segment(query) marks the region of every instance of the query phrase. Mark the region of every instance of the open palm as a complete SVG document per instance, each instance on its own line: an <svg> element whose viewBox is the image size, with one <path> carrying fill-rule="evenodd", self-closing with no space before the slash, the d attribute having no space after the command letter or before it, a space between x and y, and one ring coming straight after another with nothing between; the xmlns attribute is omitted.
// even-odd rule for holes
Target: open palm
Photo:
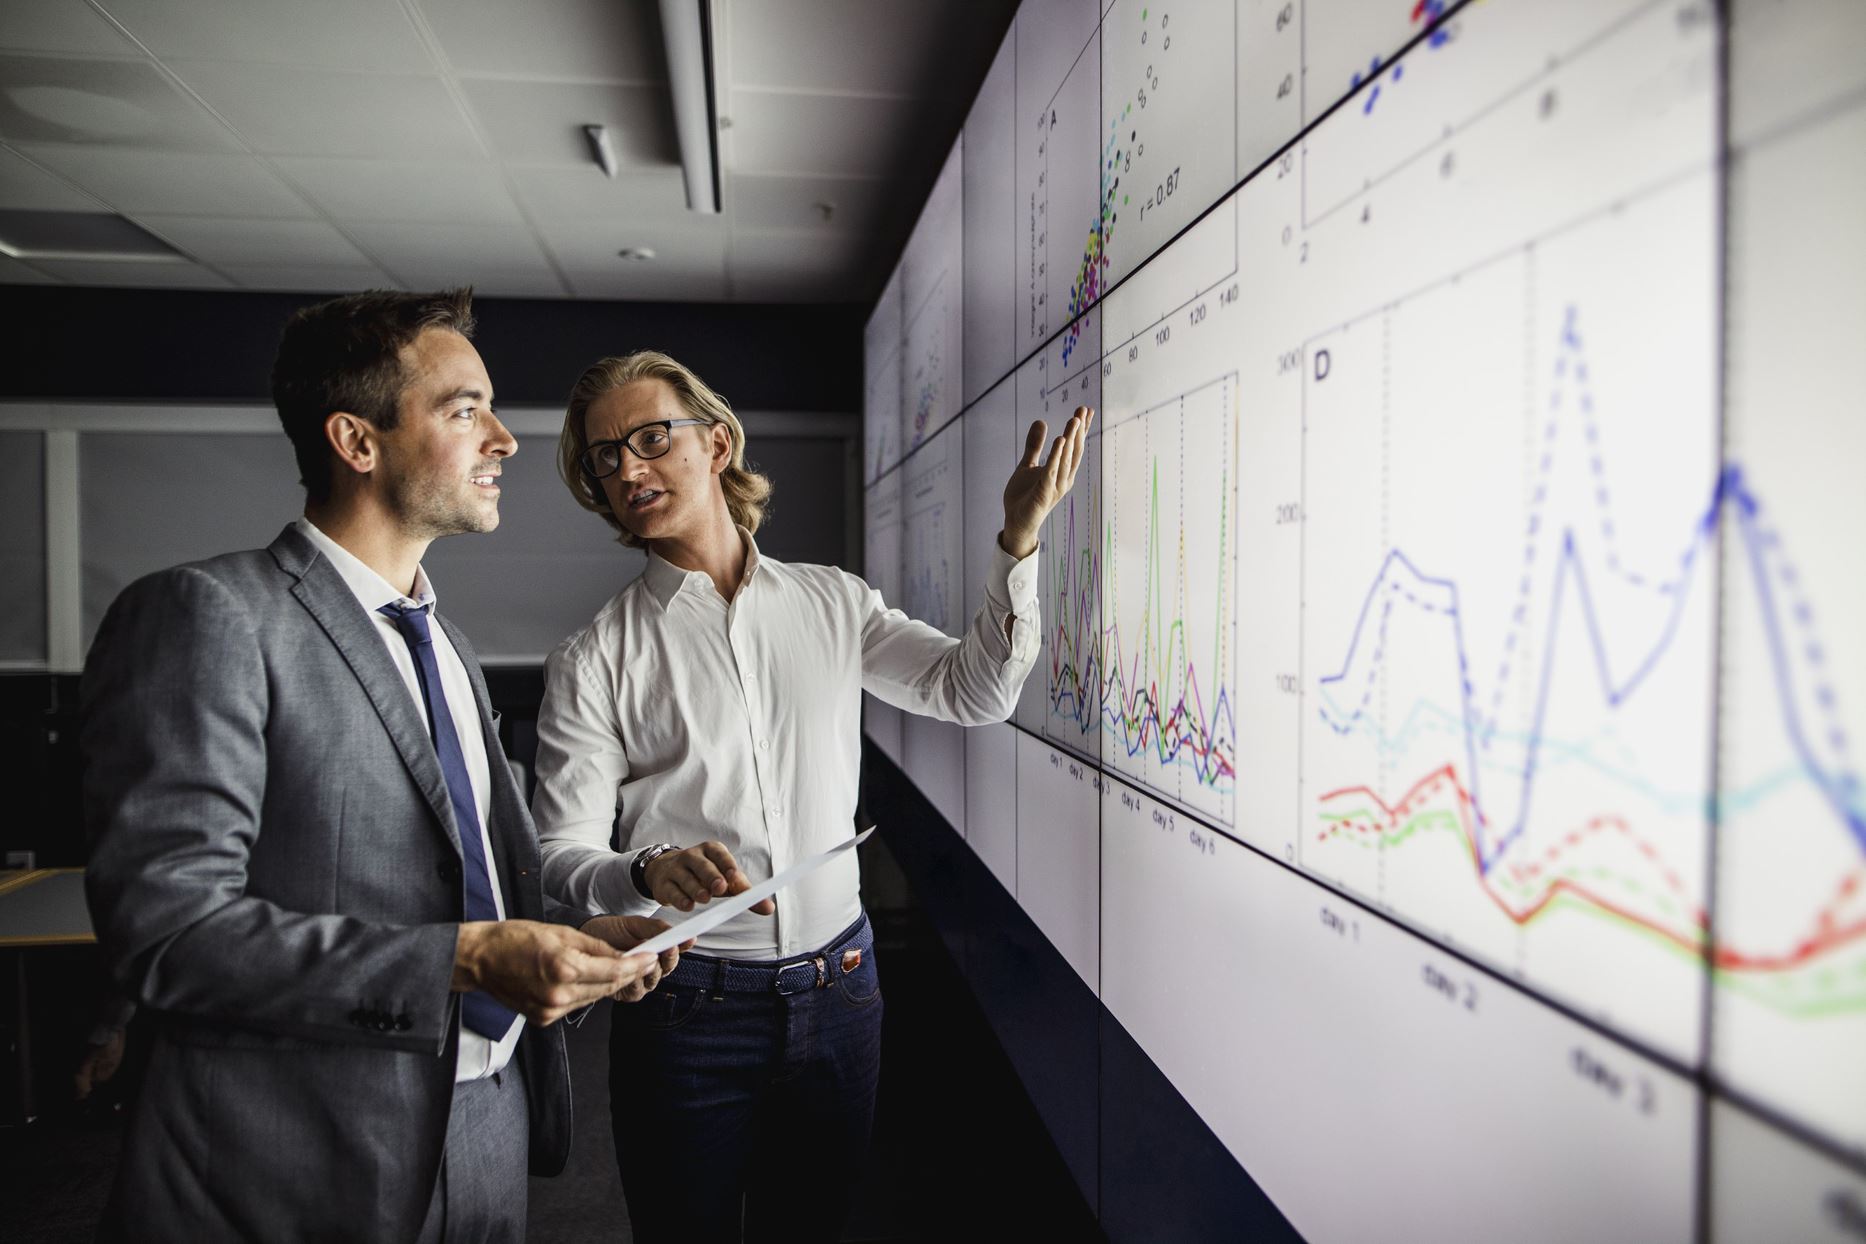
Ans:
<svg viewBox="0 0 1866 1244"><path fill-rule="evenodd" d="M1047 458L1042 454L1049 427L1043 420L1034 421L1028 430L1023 456L1011 475L1004 492L1005 524L999 540L1005 551L1020 559L1035 550L1042 522L1071 487L1086 452L1088 430L1095 413L1090 407L1078 407L1050 448Z"/></svg>

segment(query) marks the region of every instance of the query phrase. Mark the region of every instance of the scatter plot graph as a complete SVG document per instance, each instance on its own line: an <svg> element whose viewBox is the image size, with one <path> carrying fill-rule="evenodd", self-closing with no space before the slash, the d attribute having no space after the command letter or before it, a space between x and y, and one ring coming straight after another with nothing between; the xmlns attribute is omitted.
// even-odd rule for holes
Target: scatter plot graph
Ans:
<svg viewBox="0 0 1866 1244"><path fill-rule="evenodd" d="M1440 24L1446 13L1445 0L1420 0L1412 6L1411 21L1415 27L1425 33L1427 50L1437 50L1451 42L1458 28L1453 24ZM1405 62L1395 62L1383 75L1381 58L1377 54L1364 71L1358 70L1353 74L1349 85L1351 90L1357 90L1366 82L1372 82L1361 103L1360 110L1363 115L1371 115L1378 103L1383 85L1396 86L1404 76Z"/></svg>
<svg viewBox="0 0 1866 1244"><path fill-rule="evenodd" d="M1389 38L1376 39L1368 51L1367 35L1330 24L1327 34L1309 33L1306 81L1332 101L1349 91L1359 92L1344 111L1360 130L1352 141L1302 142L1303 221L1312 225L1353 204L1361 211L1387 180L1412 167L1430 167L1447 183L1461 176L1466 136L1500 121L1514 127L1572 120L1603 153L1659 116L1690 120L1695 107L1684 105L1702 91L1713 47L1709 0L1579 0L1566 5L1490 4L1439 11L1404 4L1385 11L1419 15L1399 39L1419 39L1402 58L1393 59ZM1655 156L1669 162L1693 148L1656 147L1640 144L1650 171ZM1358 43L1362 50L1343 65L1343 50ZM1619 173L1603 160L1600 181ZM1531 140L1534 129L1518 130L1518 140Z"/></svg>
<svg viewBox="0 0 1866 1244"><path fill-rule="evenodd" d="M1103 288L1104 264L1098 169L1100 114L1099 77L1100 36L1094 21L1095 7L1054 1L1022 5L1018 14L1015 239L1018 356L1024 356L1070 326L1072 317L1098 300Z"/></svg>
<svg viewBox="0 0 1866 1244"><path fill-rule="evenodd" d="M1103 18L1100 193L1101 289L1117 283L1226 192L1236 182L1233 93L1234 6L1159 0L1118 0Z"/></svg>

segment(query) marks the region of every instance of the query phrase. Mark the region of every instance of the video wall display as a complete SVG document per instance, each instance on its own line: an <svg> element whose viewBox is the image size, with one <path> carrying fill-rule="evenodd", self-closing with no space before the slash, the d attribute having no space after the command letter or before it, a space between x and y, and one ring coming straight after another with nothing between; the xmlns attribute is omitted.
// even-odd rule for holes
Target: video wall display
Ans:
<svg viewBox="0 0 1866 1244"><path fill-rule="evenodd" d="M1097 408L1088 461L1042 535L1039 657L1010 723L970 730L909 720L871 701L868 727L1301 1233L1322 1242L1387 1236L1398 1221L1417 1239L1862 1239L1866 1207L1866 488L1866 6L1847 0L1024 0L868 333L868 575L891 602L957 636L980 605L1006 479L1031 421Z"/></svg>

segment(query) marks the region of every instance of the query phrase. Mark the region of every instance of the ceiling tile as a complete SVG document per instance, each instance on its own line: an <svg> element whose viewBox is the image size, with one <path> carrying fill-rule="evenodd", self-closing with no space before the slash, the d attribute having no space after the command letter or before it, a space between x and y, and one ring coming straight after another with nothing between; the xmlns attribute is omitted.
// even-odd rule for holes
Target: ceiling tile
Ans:
<svg viewBox="0 0 1866 1244"><path fill-rule="evenodd" d="M6 21L0 28L0 46L10 50L107 55L117 53L141 58L141 51L88 5L67 0L6 0Z"/></svg>
<svg viewBox="0 0 1866 1244"><path fill-rule="evenodd" d="M0 56L0 137L26 142L131 144L150 149L236 151L237 143L221 124L147 62Z"/></svg>
<svg viewBox="0 0 1866 1244"><path fill-rule="evenodd" d="M285 218L306 218L315 214L310 207L258 161L249 156L153 151L120 147L47 145L22 148L25 154L123 212Z"/></svg>
<svg viewBox="0 0 1866 1244"><path fill-rule="evenodd" d="M788 302L795 301L856 301L867 294L868 277L861 264L873 241L866 235L812 231L743 232L735 232L729 264L733 300L742 301Z"/></svg>
<svg viewBox="0 0 1866 1244"><path fill-rule="evenodd" d="M814 267L848 271L865 263L876 242L870 234L838 229L793 230L734 230L731 253L734 264L749 263L771 268L799 271Z"/></svg>
<svg viewBox="0 0 1866 1244"><path fill-rule="evenodd" d="M169 66L261 152L302 156L370 156L410 159L479 158L482 154L472 131L439 77L371 75L295 66L186 61Z"/></svg>
<svg viewBox="0 0 1866 1244"><path fill-rule="evenodd" d="M573 273L570 281L578 298L635 301L709 302L725 301L729 294L723 265L698 264L636 271Z"/></svg>
<svg viewBox="0 0 1866 1244"><path fill-rule="evenodd" d="M679 164L679 151L666 87L660 86L543 83L468 79L462 84L482 126L502 159L514 165L594 166L581 126L600 123L608 127L618 162L624 166Z"/></svg>
<svg viewBox="0 0 1866 1244"><path fill-rule="evenodd" d="M228 280L214 272L191 263L137 263L90 260L36 260L33 266L58 279L72 284L129 288L233 288Z"/></svg>
<svg viewBox="0 0 1866 1244"><path fill-rule="evenodd" d="M869 0L811 0L808 4L736 0L728 8L729 81L732 86L760 86L812 92L850 91L921 97L956 93L971 84L950 83L943 56L928 56L928 50L949 43L956 14L951 6L932 4L876 4ZM982 19L968 10L964 20L971 24ZM1003 29L1002 17L985 18ZM1003 0L990 7L1006 7Z"/></svg>
<svg viewBox="0 0 1866 1244"><path fill-rule="evenodd" d="M26 264L5 256L0 256L0 284L53 284L57 282L54 278Z"/></svg>
<svg viewBox="0 0 1866 1244"><path fill-rule="evenodd" d="M473 280L472 267L481 264L511 270L548 273L549 266L536 240L523 225L496 225L381 223L360 222L347 226L357 242L378 256L396 275L407 277L406 267L417 265L449 271L448 282L461 283Z"/></svg>
<svg viewBox="0 0 1866 1244"><path fill-rule="evenodd" d="M466 267L458 265L437 266L421 264L404 265L396 269L411 289L446 289L470 284L478 297L566 298L571 293L549 268L536 270L520 267L509 268L476 263Z"/></svg>
<svg viewBox="0 0 1866 1244"><path fill-rule="evenodd" d="M467 76L515 75L546 78L659 83L667 78L657 5L619 4L612 0L552 0L548 20L541 20L537 4L499 4L476 0L423 0L421 8L454 71Z"/></svg>
<svg viewBox="0 0 1866 1244"><path fill-rule="evenodd" d="M414 224L360 223L349 226L357 240L379 257L406 288L437 289L471 284L479 293L493 296L565 297L568 293L527 227L516 225Z"/></svg>
<svg viewBox="0 0 1866 1244"><path fill-rule="evenodd" d="M486 161L468 162L397 161L336 158L300 158L280 156L272 163L327 213L342 220L425 221L456 223L517 222L520 217L496 165Z"/></svg>
<svg viewBox="0 0 1866 1244"><path fill-rule="evenodd" d="M329 223L313 220L260 220L190 216L138 215L135 222L205 263L238 265L351 266L363 264L369 261Z"/></svg>
<svg viewBox="0 0 1866 1244"><path fill-rule="evenodd" d="M164 60L179 58L323 65L390 72L431 72L435 65L400 5L371 0L241 0L237 3L204 3L200 0L101 0L105 8L150 51Z"/></svg>
<svg viewBox="0 0 1866 1244"><path fill-rule="evenodd" d="M616 178L607 178L594 163L578 167L510 167L518 199L534 217L542 219L586 219L625 220L644 216L664 218L683 216L687 210L683 175L679 167L645 167L622 170Z"/></svg>
<svg viewBox="0 0 1866 1244"><path fill-rule="evenodd" d="M105 205L12 151L0 147L0 209L103 212L109 210Z"/></svg>
<svg viewBox="0 0 1866 1244"><path fill-rule="evenodd" d="M894 188L881 179L800 177L734 172L728 178L724 197L736 225L754 228L789 229L813 232L829 228L866 232L873 229ZM826 221L819 204L829 204L832 210Z"/></svg>
<svg viewBox="0 0 1866 1244"><path fill-rule="evenodd" d="M398 288L381 270L372 265L316 266L270 264L266 265L222 265L221 270L242 288L269 291L343 294L372 289Z"/></svg>
<svg viewBox="0 0 1866 1244"><path fill-rule="evenodd" d="M726 298L726 253L729 238L723 224L712 218L705 223L623 225L582 221L541 223L545 239L579 297L696 301ZM657 258L647 262L625 261L616 254L624 246L653 248Z"/></svg>
<svg viewBox="0 0 1866 1244"><path fill-rule="evenodd" d="M891 175L902 162L913 162L916 145L931 140L918 105L912 101L764 92L739 89L731 94L728 167L736 172L834 176Z"/></svg>

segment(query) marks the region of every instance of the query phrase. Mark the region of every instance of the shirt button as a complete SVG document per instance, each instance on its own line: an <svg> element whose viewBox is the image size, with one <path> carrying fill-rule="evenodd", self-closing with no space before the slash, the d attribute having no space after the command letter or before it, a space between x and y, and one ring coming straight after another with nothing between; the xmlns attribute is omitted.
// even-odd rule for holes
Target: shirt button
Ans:
<svg viewBox="0 0 1866 1244"><path fill-rule="evenodd" d="M1013 590L1021 592L1025 586L1025 581L1021 578L1011 580L1011 586Z"/></svg>
<svg viewBox="0 0 1866 1244"><path fill-rule="evenodd" d="M761 739L758 743L758 748L761 750L769 751L769 739Z"/></svg>
<svg viewBox="0 0 1866 1244"><path fill-rule="evenodd" d="M772 819L781 819L783 815L782 809L774 804L770 809L770 815Z"/></svg>

